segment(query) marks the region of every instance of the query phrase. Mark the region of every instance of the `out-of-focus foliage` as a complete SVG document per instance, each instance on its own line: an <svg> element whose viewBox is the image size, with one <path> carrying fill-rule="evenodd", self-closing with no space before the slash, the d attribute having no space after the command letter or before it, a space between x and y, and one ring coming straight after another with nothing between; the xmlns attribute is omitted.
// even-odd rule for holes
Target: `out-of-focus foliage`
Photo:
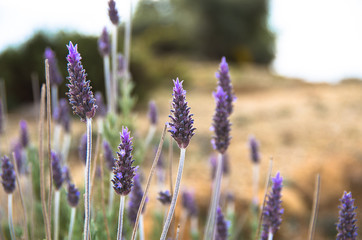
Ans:
<svg viewBox="0 0 362 240"><path fill-rule="evenodd" d="M144 40L153 51L158 54L173 52L196 55L203 58L219 60L223 56L227 56L228 60L232 60L240 62L252 62L264 65L270 63L274 56L274 36L267 26L268 4L266 0L210 0L206 1L202 0L162 0L156 1L146 0L142 0L139 5L134 22L134 34L137 36L142 36Z"/></svg>

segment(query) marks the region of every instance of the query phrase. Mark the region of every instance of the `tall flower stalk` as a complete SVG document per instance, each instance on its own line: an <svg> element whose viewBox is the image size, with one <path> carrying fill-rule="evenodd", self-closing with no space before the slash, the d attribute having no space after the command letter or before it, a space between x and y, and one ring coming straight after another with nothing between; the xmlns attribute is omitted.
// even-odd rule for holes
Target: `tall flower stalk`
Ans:
<svg viewBox="0 0 362 240"><path fill-rule="evenodd" d="M68 78L69 82L68 86L69 90L67 94L68 95L70 104L72 105L73 113L78 115L82 121L87 123L87 152L85 174L85 205L84 236L84 240L88 240L90 232L90 228L89 224L90 218L90 178L91 160L92 138L92 119L95 115L97 107L95 103L95 99L91 90L90 81L86 79L86 74L81 62L81 57L77 50L77 46L71 42L67 45L69 52L67 57L68 65L67 64L69 74Z"/></svg>
<svg viewBox="0 0 362 240"><path fill-rule="evenodd" d="M345 192L340 200L341 204L339 207L340 211L339 212L339 220L336 227L338 232L336 239L337 240L356 240L358 236L356 223L357 221L356 217L356 213L355 211L357 207L355 206L354 205L354 200L352 196L351 192Z"/></svg>
<svg viewBox="0 0 362 240"><path fill-rule="evenodd" d="M127 127L122 127L122 131L120 135L121 142L118 148L119 152L117 152L117 157L115 161L115 165L113 168L113 172L114 176L112 180L114 191L121 196L120 199L119 217L118 224L117 240L122 240L123 218L125 198L131 191L134 184L134 180L133 179L135 175L135 166L133 166L134 160L132 154L133 148L132 137L131 137Z"/></svg>
<svg viewBox="0 0 362 240"><path fill-rule="evenodd" d="M160 240L165 240L167 235L168 230L170 226L175 209L179 191L180 187L183 169L185 157L186 149L191 139L194 134L195 128L193 127L194 121L186 100L186 92L183 88L182 83L183 81L180 82L178 78L172 82L174 82L173 95L172 108L170 117L171 121L169 124L170 130L171 135L177 143L180 149L180 157L178 170L175 185L174 191L171 202L167 217L164 224L163 229Z"/></svg>
<svg viewBox="0 0 362 240"><path fill-rule="evenodd" d="M11 240L15 240L15 234L13 225L12 206L12 193L14 192L15 188L15 183L16 179L14 167L10 160L6 155L2 159L2 166L1 164L2 169L1 180L4 190L8 195L8 221L10 232Z"/></svg>
<svg viewBox="0 0 362 240"><path fill-rule="evenodd" d="M263 228L261 236L261 240L272 240L275 234L281 225L282 219L281 217L285 210L281 206L281 194L283 178L281 176L279 171L274 178L272 178L273 185L271 190L267 197L266 204L263 211L263 225L262 223Z"/></svg>

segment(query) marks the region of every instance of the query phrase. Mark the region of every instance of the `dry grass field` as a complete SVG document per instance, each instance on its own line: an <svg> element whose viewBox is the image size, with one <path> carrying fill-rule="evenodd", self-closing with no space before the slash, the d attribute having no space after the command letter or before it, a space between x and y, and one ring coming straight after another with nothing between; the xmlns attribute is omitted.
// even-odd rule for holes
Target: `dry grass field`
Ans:
<svg viewBox="0 0 362 240"><path fill-rule="evenodd" d="M223 191L232 191L236 197L236 208L241 219L239 226L243 232L248 226L248 221L244 222L242 217L248 214L252 191L252 169L247 142L250 134L254 135L260 143L260 149L262 157L261 166L260 197L263 197L265 181L270 158L273 158L273 176L279 170L284 178L283 205L285 212L282 225L276 239L284 239L303 240L307 238L309 220L311 212L316 174L320 173L321 179L320 204L316 230L316 240L333 239L336 233L334 224L337 220L339 200L344 190L351 191L356 201L358 219L362 214L362 141L362 84L357 82L333 85L323 84L308 84L296 79L289 79L274 75L267 70L248 66L240 68L232 66L230 71L237 98L231 118L232 126L232 140L228 151L231 168L230 176L224 179ZM215 105L211 92L215 89L216 81L214 74L218 67L218 63L190 63L190 79L185 79L188 101L195 120L196 133L187 152L182 187L194 189L201 214L205 214L208 206L211 188L209 157L213 152L210 142L212 134L210 127ZM25 108L8 115L7 137L10 141L17 136L19 119L28 119L32 142L37 143L37 128L36 117L33 110ZM83 179L83 166L78 158L77 148L79 138L86 128L76 119L73 124L74 135L71 152L71 169L78 185L81 186ZM168 121L169 107L171 98L172 86L171 80L169 85L154 92L152 96L158 106L160 117L158 133L162 130L162 123ZM145 136L148 127L146 109L140 109L136 112L138 131L137 136ZM146 218L150 219L153 207L156 203L156 188L153 184L146 214ZM1 206L6 206L5 193L0 189ZM146 232L151 231L153 223L149 220L146 225ZM146 164L143 170L147 177L150 164ZM2 149L6 149L5 136L1 140ZM174 159L174 174L177 167L177 159ZM3 213L0 217L6 217L6 210L2 207ZM20 211L20 205L16 204L15 212ZM151 150L149 160L153 159ZM163 154L167 157L167 148ZM173 154L177 158L178 152ZM154 137L158 140L159 136Z"/></svg>

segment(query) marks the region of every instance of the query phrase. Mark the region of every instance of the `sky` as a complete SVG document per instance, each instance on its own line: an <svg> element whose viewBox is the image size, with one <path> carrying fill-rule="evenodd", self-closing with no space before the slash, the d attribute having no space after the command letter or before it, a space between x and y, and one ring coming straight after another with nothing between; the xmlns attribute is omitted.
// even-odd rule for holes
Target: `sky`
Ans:
<svg viewBox="0 0 362 240"><path fill-rule="evenodd" d="M272 66L273 71L283 76L300 78L314 82L336 82L345 78L362 78L362 0L270 0L270 11L269 24L272 30L276 35L276 56ZM27 40L36 30L46 30L53 32L62 29L73 30L87 34L99 35L105 24L110 26L107 14L107 0L29 0L0 0L0 52L10 46L16 46ZM121 11L126 0L116 0L121 17L127 13Z"/></svg>

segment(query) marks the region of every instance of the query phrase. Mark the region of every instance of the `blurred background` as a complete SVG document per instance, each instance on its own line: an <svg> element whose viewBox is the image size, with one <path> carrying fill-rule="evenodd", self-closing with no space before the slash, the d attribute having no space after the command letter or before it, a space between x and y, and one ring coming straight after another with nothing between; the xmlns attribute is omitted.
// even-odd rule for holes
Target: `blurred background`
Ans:
<svg viewBox="0 0 362 240"><path fill-rule="evenodd" d="M215 73L223 55L230 65L230 73L237 99L232 117L232 141L229 152L231 168L229 184L226 188L234 192L237 200L237 210L241 213L245 212L251 199L251 165L247 143L248 137L251 133L259 140L262 154L261 175L264 182L270 156L274 158L273 176L278 169L285 178L284 206L285 215L278 239L306 239L313 198L314 183L317 172L321 174L322 182L320 206L315 239L331 239L336 235L335 224L337 220L339 199L344 190L351 191L356 200L356 205L362 206L362 126L360 122L362 115L362 2L358 0L191 0L134 0L132 29L131 66L132 79L136 84L134 94L138 100L137 104L138 124L146 123L147 102L151 99L155 100L160 110L160 122L168 121L172 82L177 77L184 79L197 130L190 152L183 183L194 188L200 208L206 211L210 192L201 190L210 183L210 170L208 157L213 151L209 142L212 134L209 130L214 109L212 94L216 86ZM84 66L94 90L104 92L103 64L97 48L97 40L104 26L111 28L107 13L107 1L65 0L61 1L49 0L18 1L2 0L0 4L0 75L2 89L6 88L6 100L8 112L8 138L17 134L19 120L25 118L32 122L31 132L36 136L36 112L32 106L38 101L39 87L44 81L44 51L49 45L56 53L60 70L65 79L67 75L66 60L68 42L78 43ZM121 19L126 17L126 4L121 0L116 0ZM64 83L60 88L60 97L64 96L67 88ZM123 49L123 37L119 37L119 48ZM120 25L119 34L123 36L124 26ZM247 226L239 230L247 235ZM75 159L77 149L75 145L72 150Z"/></svg>

